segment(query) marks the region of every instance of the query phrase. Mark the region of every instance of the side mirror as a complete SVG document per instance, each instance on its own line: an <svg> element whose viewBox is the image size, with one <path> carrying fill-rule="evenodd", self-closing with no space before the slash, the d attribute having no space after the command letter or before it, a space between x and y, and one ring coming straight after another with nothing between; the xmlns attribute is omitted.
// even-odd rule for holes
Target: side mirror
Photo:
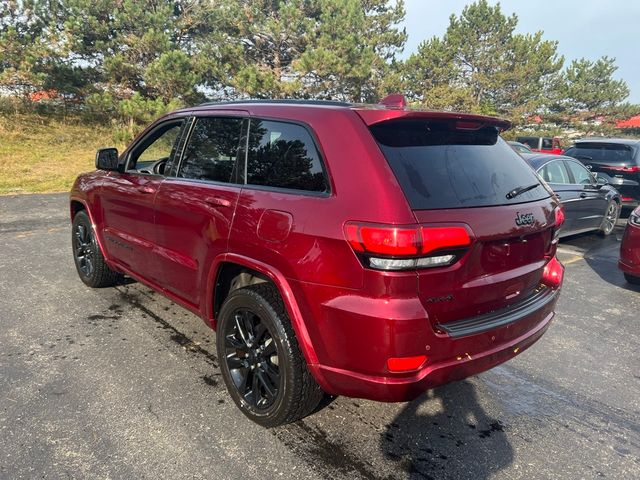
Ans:
<svg viewBox="0 0 640 480"><path fill-rule="evenodd" d="M608 175L600 172L596 174L594 174L597 185L602 186L607 185L610 183L611 177Z"/></svg>
<svg viewBox="0 0 640 480"><path fill-rule="evenodd" d="M97 150L95 162L96 168L101 170L114 171L118 171L119 167L118 162L118 152L117 148L103 148Z"/></svg>

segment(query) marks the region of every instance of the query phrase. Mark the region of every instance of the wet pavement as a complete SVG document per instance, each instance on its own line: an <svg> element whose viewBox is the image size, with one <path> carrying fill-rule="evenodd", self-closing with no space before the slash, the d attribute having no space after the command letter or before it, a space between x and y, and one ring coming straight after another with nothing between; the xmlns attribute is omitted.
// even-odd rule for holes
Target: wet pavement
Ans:
<svg viewBox="0 0 640 480"><path fill-rule="evenodd" d="M627 285L616 265L623 220L609 239L586 234L562 240L559 256L566 266L565 283L553 325L539 342L514 360L476 377L430 391L413 403L389 404L339 397L314 415L292 425L269 430L254 425L238 411L226 393L217 365L214 334L196 317L138 282L107 289L91 290L78 280L72 261L66 195L0 196L0 479L63 478L261 478L386 478L393 479L640 478L640 289Z"/></svg>

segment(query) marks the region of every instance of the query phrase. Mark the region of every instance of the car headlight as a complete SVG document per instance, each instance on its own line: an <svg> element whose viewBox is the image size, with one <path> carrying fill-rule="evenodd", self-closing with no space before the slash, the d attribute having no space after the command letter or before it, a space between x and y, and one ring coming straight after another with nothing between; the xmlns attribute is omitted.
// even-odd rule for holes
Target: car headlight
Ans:
<svg viewBox="0 0 640 480"><path fill-rule="evenodd" d="M635 226L640 226L640 212L634 212L629 216L628 223Z"/></svg>

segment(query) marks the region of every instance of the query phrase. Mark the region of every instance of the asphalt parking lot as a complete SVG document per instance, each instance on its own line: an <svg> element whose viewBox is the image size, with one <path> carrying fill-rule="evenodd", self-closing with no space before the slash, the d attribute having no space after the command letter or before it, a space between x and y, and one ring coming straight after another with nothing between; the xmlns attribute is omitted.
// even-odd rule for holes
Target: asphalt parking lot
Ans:
<svg viewBox="0 0 640 480"><path fill-rule="evenodd" d="M77 277L70 252L70 230L66 195L0 196L0 479L63 478L202 478L237 479L389 478L393 479L640 478L640 289L629 287L616 265L623 220L609 239L587 234L562 242L559 255L566 266L565 284L553 325L537 344L512 361L476 377L431 391L412 403L386 404L340 397L313 416L291 425L267 431L245 419L228 397L218 371L214 335L199 319L137 282L95 291L85 287Z"/></svg>

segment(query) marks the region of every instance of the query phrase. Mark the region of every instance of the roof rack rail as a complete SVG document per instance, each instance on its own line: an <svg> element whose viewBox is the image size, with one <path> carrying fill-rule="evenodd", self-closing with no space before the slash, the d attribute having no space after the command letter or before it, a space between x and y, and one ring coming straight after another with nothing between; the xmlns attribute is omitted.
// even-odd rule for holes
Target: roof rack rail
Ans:
<svg viewBox="0 0 640 480"><path fill-rule="evenodd" d="M334 106L345 107L350 107L354 105L351 103L338 101L324 100L289 99L249 99L245 100L226 101L218 102L206 102L199 105L200 106L226 105L243 104L280 104L303 105Z"/></svg>

